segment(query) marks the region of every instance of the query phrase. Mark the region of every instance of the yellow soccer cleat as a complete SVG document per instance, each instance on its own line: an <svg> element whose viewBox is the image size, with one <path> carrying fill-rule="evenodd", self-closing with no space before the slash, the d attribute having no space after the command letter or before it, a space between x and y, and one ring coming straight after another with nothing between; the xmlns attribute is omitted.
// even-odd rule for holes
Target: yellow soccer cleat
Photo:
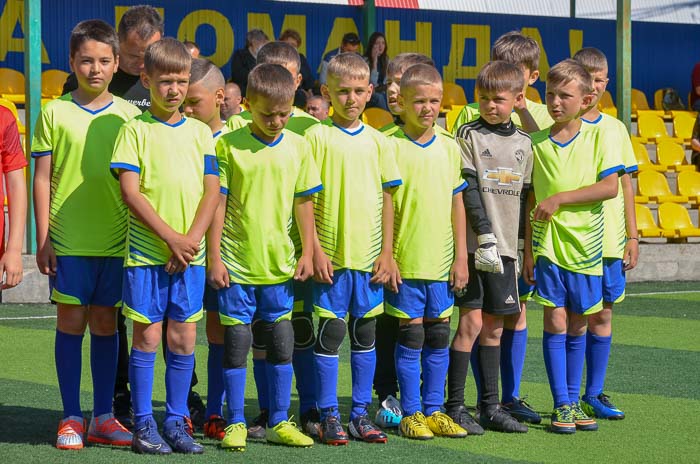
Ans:
<svg viewBox="0 0 700 464"><path fill-rule="evenodd" d="M247 431L246 425L240 421L239 423L235 423L228 426L224 429L225 434L221 443L221 448L230 451L238 451L240 452L245 451L246 447Z"/></svg>
<svg viewBox="0 0 700 464"><path fill-rule="evenodd" d="M412 415L403 417L400 422L399 427L399 434L407 438L419 440L428 440L434 438L434 435L426 422L426 418L422 412L418 411Z"/></svg>
<svg viewBox="0 0 700 464"><path fill-rule="evenodd" d="M304 434L297 428L295 423L290 421L283 421L272 427L268 427L266 431L266 440L271 443L294 447L309 447L313 446L314 442L312 438Z"/></svg>
<svg viewBox="0 0 700 464"><path fill-rule="evenodd" d="M442 437L455 438L462 438L468 435L467 431L456 423L454 421L450 416L440 411L436 411L426 419L427 425L434 435Z"/></svg>

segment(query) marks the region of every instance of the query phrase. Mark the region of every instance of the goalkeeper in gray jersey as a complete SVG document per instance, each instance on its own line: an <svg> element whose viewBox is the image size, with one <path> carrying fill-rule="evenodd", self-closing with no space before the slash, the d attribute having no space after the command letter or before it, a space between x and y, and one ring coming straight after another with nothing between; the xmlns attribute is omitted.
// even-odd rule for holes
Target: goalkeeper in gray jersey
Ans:
<svg viewBox="0 0 700 464"><path fill-rule="evenodd" d="M476 85L479 98L480 118L459 128L455 135L462 152L462 173L469 185L465 191L464 200L469 226L467 230L468 249L474 251L469 256L470 279L465 291L455 299L460 309L459 326L451 347L448 380L448 396L445 406L447 414L473 434L483 433L483 428L507 432L527 432L527 426L518 422L499 405L499 390L500 346L505 317L520 312L517 285L519 266L519 231L531 179L533 155L530 137L512 123L511 116L514 105L523 99L524 78L521 70L516 66L502 61L494 61L484 65L477 78ZM479 426L468 413L464 404L464 389L471 349L478 336L479 340L478 360L480 365L480 384L481 396Z"/></svg>

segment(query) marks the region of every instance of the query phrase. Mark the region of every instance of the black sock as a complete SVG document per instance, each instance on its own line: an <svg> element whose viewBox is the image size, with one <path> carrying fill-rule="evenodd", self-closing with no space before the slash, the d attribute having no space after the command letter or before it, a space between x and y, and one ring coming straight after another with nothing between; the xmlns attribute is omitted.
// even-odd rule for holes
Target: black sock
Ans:
<svg viewBox="0 0 700 464"><path fill-rule="evenodd" d="M445 404L446 409L456 408L463 404L465 400L464 395L464 391L471 353L469 352L458 351L451 348L449 352L449 364L447 381L448 389L447 400Z"/></svg>
<svg viewBox="0 0 700 464"><path fill-rule="evenodd" d="M480 345L479 354L479 359L481 371L482 393L481 410L483 414L490 415L498 405L499 401L499 383L500 355L500 346L488 346Z"/></svg>
<svg viewBox="0 0 700 464"><path fill-rule="evenodd" d="M398 387L394 357L394 353L398 337L399 319L385 314L381 314L376 317L376 340L375 344L376 358L376 367L374 375L374 387L380 404L385 399L390 395L397 397Z"/></svg>

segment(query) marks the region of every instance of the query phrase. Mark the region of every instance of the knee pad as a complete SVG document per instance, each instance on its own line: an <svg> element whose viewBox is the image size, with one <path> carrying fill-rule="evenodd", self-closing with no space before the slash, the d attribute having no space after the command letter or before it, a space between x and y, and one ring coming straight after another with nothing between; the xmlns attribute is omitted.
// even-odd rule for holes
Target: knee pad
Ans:
<svg viewBox="0 0 700 464"><path fill-rule="evenodd" d="M337 357L339 348L345 335L346 325L344 319L336 318L320 318L319 323L318 336L316 341L315 352L319 354L323 354Z"/></svg>
<svg viewBox="0 0 700 464"><path fill-rule="evenodd" d="M450 327L448 322L425 322L424 325L425 341L425 345L433 349L444 349L449 346L450 336Z"/></svg>
<svg viewBox="0 0 700 464"><path fill-rule="evenodd" d="M247 357L251 347L252 336L250 326L246 324L240 324L232 326L226 326L224 333L224 349L223 368L245 368L247 365Z"/></svg>
<svg viewBox="0 0 700 464"><path fill-rule="evenodd" d="M425 338L425 332L422 324L405 324L399 326L399 330L398 343L410 349L422 349Z"/></svg>
<svg viewBox="0 0 700 464"><path fill-rule="evenodd" d="M268 343L269 334L265 332L266 327L264 323L261 319L254 319L251 324L252 338L252 347L257 350L265 350Z"/></svg>
<svg viewBox="0 0 700 464"><path fill-rule="evenodd" d="M277 365L282 364L287 364L291 363L294 349L294 334L291 322L287 319L273 323L267 322L262 322L267 326L266 331L270 334L266 349L266 359L269 363Z"/></svg>
<svg viewBox="0 0 700 464"><path fill-rule="evenodd" d="M352 351L371 351L375 347L376 329L376 320L374 317L370 318L357 318L350 316L348 328Z"/></svg>
<svg viewBox="0 0 700 464"><path fill-rule="evenodd" d="M292 323L294 334L294 348L298 350L304 350L313 347L316 341L314 330L313 319L311 313L294 313L292 317Z"/></svg>

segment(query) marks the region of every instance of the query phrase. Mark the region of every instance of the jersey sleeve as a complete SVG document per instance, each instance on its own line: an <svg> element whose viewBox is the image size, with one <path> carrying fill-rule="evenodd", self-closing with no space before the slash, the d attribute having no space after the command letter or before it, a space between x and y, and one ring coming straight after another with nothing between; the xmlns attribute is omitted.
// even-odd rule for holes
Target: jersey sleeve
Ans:
<svg viewBox="0 0 700 464"><path fill-rule="evenodd" d="M597 133L595 147L595 152L597 167L597 179L600 180L612 174L624 174L625 168L620 151L617 149L611 149L611 147L617 147L620 142L615 140L616 137L611 136L613 131L599 131Z"/></svg>
<svg viewBox="0 0 700 464"><path fill-rule="evenodd" d="M462 168L463 164L460 150L456 143L450 140L451 149L450 151L451 155L450 158L452 178L452 183L453 195L454 195L464 190L468 185L467 181L462 176Z"/></svg>
<svg viewBox="0 0 700 464"><path fill-rule="evenodd" d="M133 124L126 124L121 127L116 139L110 166L113 175L118 176L118 170L121 169L132 171L140 174L141 170L141 162L139 154L138 139L138 135L136 129Z"/></svg>
<svg viewBox="0 0 700 464"><path fill-rule="evenodd" d="M311 147L306 140L304 141L301 156L301 164L295 186L295 197L302 197L309 196L323 189L321 182L320 175L317 166L311 153Z"/></svg>
<svg viewBox="0 0 700 464"><path fill-rule="evenodd" d="M383 136L379 136L385 140L381 140L379 151L380 167L381 171L382 187L386 189L398 186L402 184L402 181L397 162L396 160L397 152L396 144Z"/></svg>
<svg viewBox="0 0 700 464"><path fill-rule="evenodd" d="M53 150L52 122L50 106L42 109L38 118L33 137L31 147L31 156L35 158L43 156L51 155Z"/></svg>
<svg viewBox="0 0 700 464"><path fill-rule="evenodd" d="M523 174L523 185L532 185L532 176L534 161L534 150L531 143L530 143L525 150L525 155L526 160L525 167Z"/></svg>
<svg viewBox="0 0 700 464"><path fill-rule="evenodd" d="M208 131L202 136L203 144L202 150L204 159L204 175L212 175L219 176L219 169L214 139Z"/></svg>
<svg viewBox="0 0 700 464"><path fill-rule="evenodd" d="M2 171L8 172L23 168L28 164L25 158L21 144L18 130L14 116L10 113L6 118L0 118L0 123L2 127L3 134L1 138L2 144L0 147L0 154L2 157Z"/></svg>
<svg viewBox="0 0 700 464"><path fill-rule="evenodd" d="M219 170L220 184L220 193L227 195L229 190L230 170L230 166L228 156L228 143L221 137L216 145L216 156Z"/></svg>
<svg viewBox="0 0 700 464"><path fill-rule="evenodd" d="M463 125L479 118L479 110L470 105L465 105L462 109L458 115L453 125L451 130L452 134L456 134L457 130Z"/></svg>
<svg viewBox="0 0 700 464"><path fill-rule="evenodd" d="M467 137L465 138L457 136L455 139L459 147L460 151L460 172L465 170L476 174L476 169L474 161L474 154L473 145L467 133Z"/></svg>

